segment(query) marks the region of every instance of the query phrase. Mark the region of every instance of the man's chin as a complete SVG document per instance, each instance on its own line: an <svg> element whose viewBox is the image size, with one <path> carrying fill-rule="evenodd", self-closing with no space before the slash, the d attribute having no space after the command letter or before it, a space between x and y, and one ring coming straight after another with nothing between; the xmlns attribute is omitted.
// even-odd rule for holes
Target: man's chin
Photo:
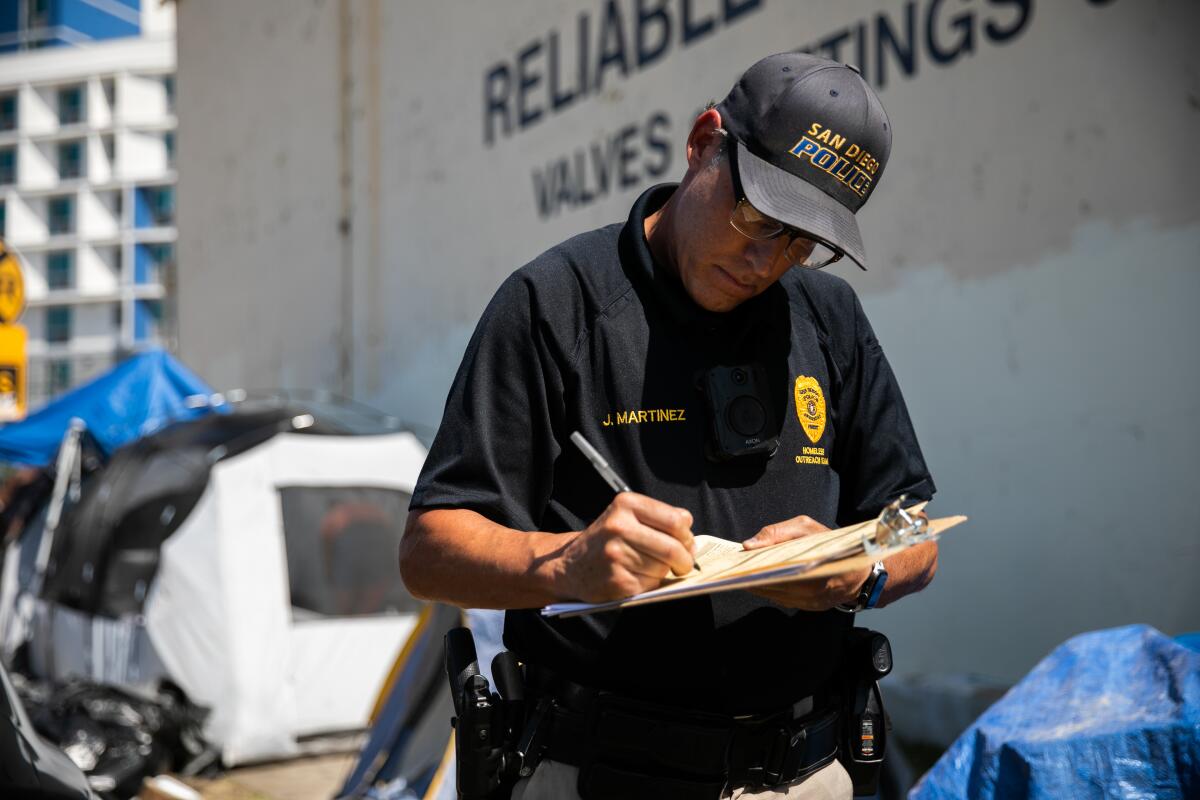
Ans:
<svg viewBox="0 0 1200 800"><path fill-rule="evenodd" d="M684 287L691 299L700 307L710 312L725 312L730 311L758 294L758 290L740 283L719 267L712 265L713 277L695 286L685 283Z"/></svg>
<svg viewBox="0 0 1200 800"><path fill-rule="evenodd" d="M740 303L758 294L759 290L756 285L743 283L737 279L727 270L719 266L714 265L714 288L722 294L733 298Z"/></svg>
<svg viewBox="0 0 1200 800"><path fill-rule="evenodd" d="M732 311L748 299L747 297L734 297L723 294L719 294L714 292L707 297L700 299L693 297L693 300L701 307L710 312L721 313Z"/></svg>

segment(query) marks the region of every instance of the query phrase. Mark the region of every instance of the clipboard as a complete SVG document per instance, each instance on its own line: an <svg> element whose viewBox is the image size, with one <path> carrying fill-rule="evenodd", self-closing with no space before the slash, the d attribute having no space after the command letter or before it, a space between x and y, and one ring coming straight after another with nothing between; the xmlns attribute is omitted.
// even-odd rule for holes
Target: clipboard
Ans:
<svg viewBox="0 0 1200 800"><path fill-rule="evenodd" d="M798 580L819 580L848 571L866 571L875 561L885 559L921 542L936 540L948 530L966 521L965 515L929 520L916 516L927 504L920 503L904 509L902 497L885 508L876 519L754 550L743 550L741 543L708 536L697 536L696 560L701 568L681 577L669 578L658 588L623 599L598 603L570 602L555 603L541 609L541 615L549 617L567 617L638 606L720 592L745 589Z"/></svg>

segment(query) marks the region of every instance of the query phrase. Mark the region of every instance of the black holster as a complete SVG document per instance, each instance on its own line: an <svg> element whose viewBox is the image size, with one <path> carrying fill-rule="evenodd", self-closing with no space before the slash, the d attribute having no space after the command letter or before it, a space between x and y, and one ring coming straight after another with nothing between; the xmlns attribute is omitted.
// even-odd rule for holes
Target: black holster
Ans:
<svg viewBox="0 0 1200 800"><path fill-rule="evenodd" d="M456 715L450 722L455 731L457 793L459 800L507 800L521 772L522 759L517 746L517 738L524 723L524 704L523 685L515 658L509 653L500 653L492 663L492 673L500 690L499 694L491 692L489 683L479 670L473 637L467 628L455 628L447 633L445 639L445 663Z"/></svg>

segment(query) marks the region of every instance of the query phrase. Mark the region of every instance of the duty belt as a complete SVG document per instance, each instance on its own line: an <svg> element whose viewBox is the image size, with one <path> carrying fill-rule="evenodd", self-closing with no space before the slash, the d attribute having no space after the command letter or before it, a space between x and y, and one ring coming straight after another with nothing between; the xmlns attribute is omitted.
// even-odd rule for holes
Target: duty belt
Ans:
<svg viewBox="0 0 1200 800"><path fill-rule="evenodd" d="M574 684L558 677L547 683L545 673L534 668L531 691L556 700L545 719L546 758L597 772L596 779L603 780L623 765L633 770L661 771L665 775L686 775L731 786L771 787L799 781L830 763L837 756L839 716L838 710L820 710L795 719L792 707L778 713L739 717L693 711L647 702Z"/></svg>

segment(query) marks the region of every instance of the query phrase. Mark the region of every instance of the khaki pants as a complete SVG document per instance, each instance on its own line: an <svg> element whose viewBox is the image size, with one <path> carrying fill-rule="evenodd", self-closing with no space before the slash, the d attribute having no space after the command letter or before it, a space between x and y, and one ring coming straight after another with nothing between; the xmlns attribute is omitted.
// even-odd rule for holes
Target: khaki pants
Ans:
<svg viewBox="0 0 1200 800"><path fill-rule="evenodd" d="M851 800L853 793L852 781L839 761L835 760L830 764L801 782L783 787L755 791L747 788L726 789L720 797L725 800ZM512 794L512 800L579 800L577 789L578 767L543 759L532 776L517 783Z"/></svg>

